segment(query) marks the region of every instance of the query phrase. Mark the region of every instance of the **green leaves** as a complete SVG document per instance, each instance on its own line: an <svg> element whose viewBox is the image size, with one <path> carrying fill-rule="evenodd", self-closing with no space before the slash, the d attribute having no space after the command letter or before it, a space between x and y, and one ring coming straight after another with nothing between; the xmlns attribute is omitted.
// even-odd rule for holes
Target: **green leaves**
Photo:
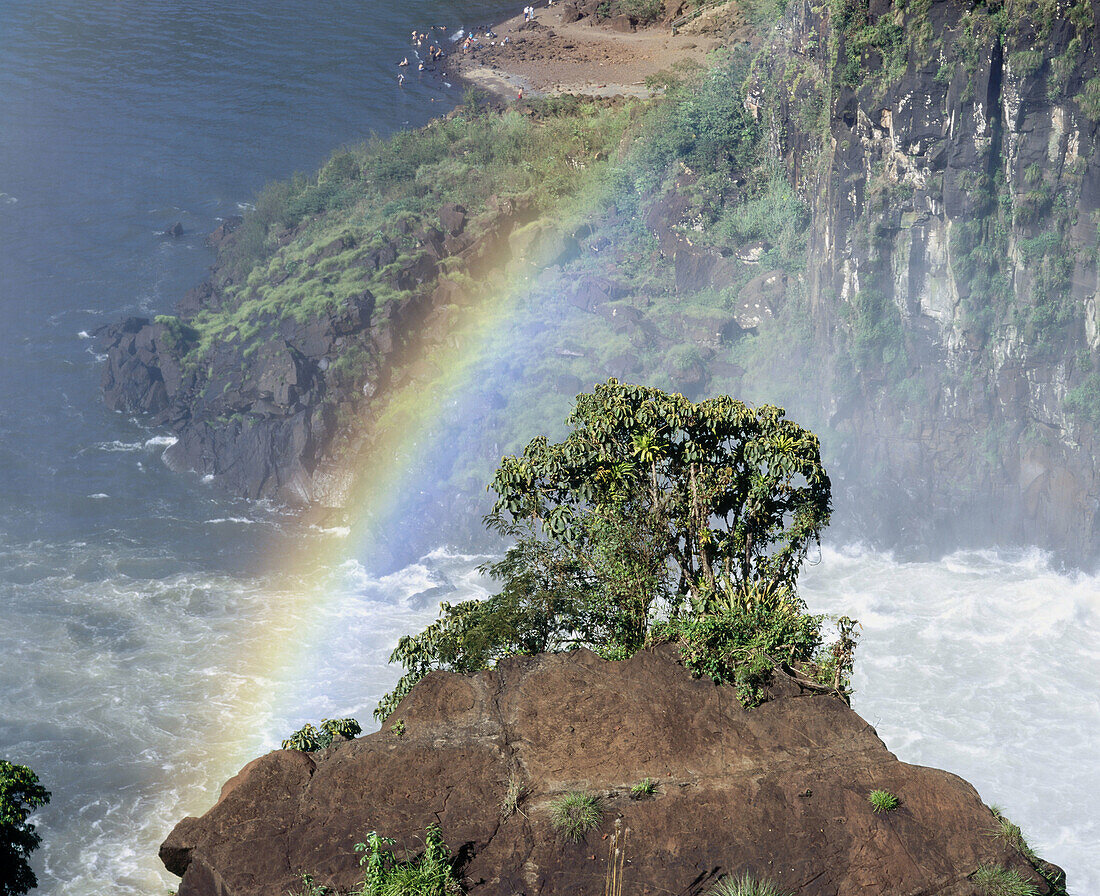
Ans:
<svg viewBox="0 0 1100 896"><path fill-rule="evenodd" d="M358 722L353 718L327 719L323 720L319 729L308 723L281 743L282 749L293 749L305 752L312 752L328 747L337 736L348 740L359 735L362 730Z"/></svg>
<svg viewBox="0 0 1100 896"><path fill-rule="evenodd" d="M433 824L428 827L425 837L425 849L419 857L406 856L405 861L398 861L392 852L397 840L379 835L376 831L371 831L364 842L355 844L355 851L362 853L359 864L364 870L364 880L356 896L445 896L463 892L450 865L451 856L438 825Z"/></svg>
<svg viewBox="0 0 1100 896"><path fill-rule="evenodd" d="M48 804L51 794L41 785L37 776L30 768L0 759L0 896L21 896L37 886L37 880L28 862L29 854L41 844L41 838L27 819L34 810Z"/></svg>
<svg viewBox="0 0 1100 896"><path fill-rule="evenodd" d="M485 525L514 542L502 561L486 569L503 584L501 593L483 602L442 605L440 618L418 636L401 638L390 660L403 664L407 674L374 712L380 720L389 715L417 681L434 668L465 672L491 667L503 656L584 645L607 657L628 657L644 645L658 620L696 620L704 628L681 635L699 655L701 674L745 676L741 689L751 702L759 694L757 679L771 670L773 653L782 662L808 659L817 647L820 619L804 615L793 587L800 565L830 518L831 484L821 464L819 440L771 405L753 409L726 395L695 403L683 396L611 380L578 397L569 421L574 430L563 442L551 444L543 435L532 440L520 456L504 457L489 488L498 495ZM734 597L757 587L785 595L781 603L738 605ZM730 643L730 606L742 614L736 649L744 656L735 662L723 652Z"/></svg>
<svg viewBox="0 0 1100 896"><path fill-rule="evenodd" d="M575 430L562 444L550 445L544 437L533 440L520 458L505 458L491 487L498 495L494 512L509 515L514 522L540 519L549 537L584 543L584 521L593 512L610 510L632 518L637 527L662 534L669 557L677 563L687 591L698 591L706 567L721 564L736 581L751 580L765 567L792 582L808 548L828 521L831 496L816 437L787 419L781 409L767 406L754 410L726 395L695 404L682 396L612 380L579 397L569 421ZM734 540L721 536L740 527L744 531ZM735 541L740 548L736 554L728 551Z"/></svg>

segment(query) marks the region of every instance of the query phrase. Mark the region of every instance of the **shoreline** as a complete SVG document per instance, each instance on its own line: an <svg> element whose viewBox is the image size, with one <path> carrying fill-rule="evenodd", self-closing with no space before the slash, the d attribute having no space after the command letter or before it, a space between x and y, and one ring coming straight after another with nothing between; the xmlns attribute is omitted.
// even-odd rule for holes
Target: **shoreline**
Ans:
<svg viewBox="0 0 1100 896"><path fill-rule="evenodd" d="M661 90L645 83L650 77L677 67L703 65L708 54L724 44L722 40L686 29L675 34L666 24L657 24L635 31L617 30L588 18L564 22L565 12L576 8L560 3L538 8L530 22L526 22L522 13L490 27L491 38L481 33L464 53L462 43L455 43L443 62L444 70L452 77L469 86L479 88L502 100L569 94L599 97L649 97Z"/></svg>

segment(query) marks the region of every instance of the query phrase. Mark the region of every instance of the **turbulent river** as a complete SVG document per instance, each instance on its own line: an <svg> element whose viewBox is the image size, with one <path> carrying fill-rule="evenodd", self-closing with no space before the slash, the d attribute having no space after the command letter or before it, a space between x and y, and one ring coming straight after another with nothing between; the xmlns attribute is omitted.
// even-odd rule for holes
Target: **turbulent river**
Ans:
<svg viewBox="0 0 1100 896"><path fill-rule="evenodd" d="M45 895L154 894L174 885L156 859L157 845L177 819L207 809L225 777L307 720L346 714L367 721L376 700L397 678L385 660L397 636L432 619L437 603L485 593L475 558L442 547L417 562L382 576L356 553L356 532L304 528L278 509L226 499L189 477L170 474L160 461L165 439L104 408L97 394L98 368L86 334L126 314L166 312L211 262L201 236L241 208L266 180L315 167L339 144L422 122L460 100L460 92L433 75L395 79L412 27L477 25L516 11L502 2L465 3L463 23L443 0L389 4L264 2L8 0L0 33L0 301L4 322L0 372L0 756L34 767L54 797L36 819L45 842L33 859ZM863 624L854 704L902 760L947 768L965 777L1023 827L1040 853L1065 867L1075 894L1100 892L1100 820L1095 806L1100 795L1100 582L1091 576L1059 574L1041 554L960 553L935 563L902 563L882 554L832 545L804 573L804 594L815 611L857 616ZM307 569L275 572L277 558L288 549L319 559ZM320 649L288 649L298 631L324 634ZM186 232L176 240L161 233L178 220Z"/></svg>

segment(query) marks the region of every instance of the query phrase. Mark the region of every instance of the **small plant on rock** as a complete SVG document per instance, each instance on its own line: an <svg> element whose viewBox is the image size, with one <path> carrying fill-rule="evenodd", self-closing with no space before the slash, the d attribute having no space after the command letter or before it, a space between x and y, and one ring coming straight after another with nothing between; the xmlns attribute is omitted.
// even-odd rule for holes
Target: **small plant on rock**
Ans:
<svg viewBox="0 0 1100 896"><path fill-rule="evenodd" d="M364 881L356 896L455 896L463 891L453 872L450 862L450 851L443 838L440 828L433 824L427 828L424 852L417 858L408 857L402 862L396 859L392 850L396 840L379 835L375 830L369 833L365 841L354 846L360 854L360 866L364 868Z"/></svg>
<svg viewBox="0 0 1100 896"><path fill-rule="evenodd" d="M996 825L990 835L999 843L1016 850L1023 854L1033 864L1039 861L1023 834L1020 827L1004 816L998 807L991 807L996 819Z"/></svg>
<svg viewBox="0 0 1100 896"><path fill-rule="evenodd" d="M319 729L308 723L281 743L282 749L293 749L305 752L313 752L329 746L335 738L350 739L359 735L362 730L358 722L353 718L324 719Z"/></svg>
<svg viewBox="0 0 1100 896"><path fill-rule="evenodd" d="M868 797L870 803L875 813L888 813L898 808L899 804L898 798L888 790L876 789L871 791Z"/></svg>
<svg viewBox="0 0 1100 896"><path fill-rule="evenodd" d="M981 896L1038 896L1038 890L1035 885L1022 879L1016 870L1009 870L999 866L983 865L974 874L972 879Z"/></svg>
<svg viewBox="0 0 1100 896"><path fill-rule="evenodd" d="M727 876L721 879L707 892L707 896L787 896L787 894L772 883L767 881L758 881L746 873L740 877Z"/></svg>
<svg viewBox="0 0 1100 896"><path fill-rule="evenodd" d="M598 827L602 819L603 807L599 797L579 791L568 792L550 805L550 819L552 827L566 839L572 842L579 842L588 833Z"/></svg>
<svg viewBox="0 0 1100 896"><path fill-rule="evenodd" d="M502 819L506 819L519 810L519 805L527 794L527 787L517 774L511 774L506 791L501 801L500 808L500 815Z"/></svg>
<svg viewBox="0 0 1100 896"><path fill-rule="evenodd" d="M329 896L333 892L331 888L317 883L312 875L304 872L301 876L301 888L296 891L288 891L287 896Z"/></svg>
<svg viewBox="0 0 1100 896"><path fill-rule="evenodd" d="M649 798L655 795L657 790L657 782L647 776L642 781L638 782L631 786L630 791L630 797L634 800L640 800Z"/></svg>

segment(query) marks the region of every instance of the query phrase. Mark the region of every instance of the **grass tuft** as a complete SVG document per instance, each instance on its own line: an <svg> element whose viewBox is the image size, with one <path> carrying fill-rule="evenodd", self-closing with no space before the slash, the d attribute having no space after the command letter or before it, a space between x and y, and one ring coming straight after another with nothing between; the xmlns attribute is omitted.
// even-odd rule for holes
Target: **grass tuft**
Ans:
<svg viewBox="0 0 1100 896"><path fill-rule="evenodd" d="M656 794L658 782L646 776L642 781L638 782L631 786L630 791L630 798L634 800L642 800L653 796Z"/></svg>
<svg viewBox="0 0 1100 896"><path fill-rule="evenodd" d="M758 881L746 874L740 877L727 876L721 879L707 892L707 896L787 896L787 893L771 882L765 881Z"/></svg>
<svg viewBox="0 0 1100 896"><path fill-rule="evenodd" d="M598 827L604 814L600 797L578 791L568 792L550 805L550 819L552 827L566 839L571 842L579 842L585 835Z"/></svg>
<svg viewBox="0 0 1100 896"><path fill-rule="evenodd" d="M868 799L875 813L888 813L898 808L899 802L898 797L886 790L876 789L869 793Z"/></svg>
<svg viewBox="0 0 1100 896"><path fill-rule="evenodd" d="M1038 896L1038 890L1035 885L1022 879L1015 870L1009 870L999 866L983 865L974 874L972 879L980 896Z"/></svg>
<svg viewBox="0 0 1100 896"><path fill-rule="evenodd" d="M500 805L500 816L503 821L519 810L519 806L528 793L527 787L517 774L512 773L507 788Z"/></svg>

